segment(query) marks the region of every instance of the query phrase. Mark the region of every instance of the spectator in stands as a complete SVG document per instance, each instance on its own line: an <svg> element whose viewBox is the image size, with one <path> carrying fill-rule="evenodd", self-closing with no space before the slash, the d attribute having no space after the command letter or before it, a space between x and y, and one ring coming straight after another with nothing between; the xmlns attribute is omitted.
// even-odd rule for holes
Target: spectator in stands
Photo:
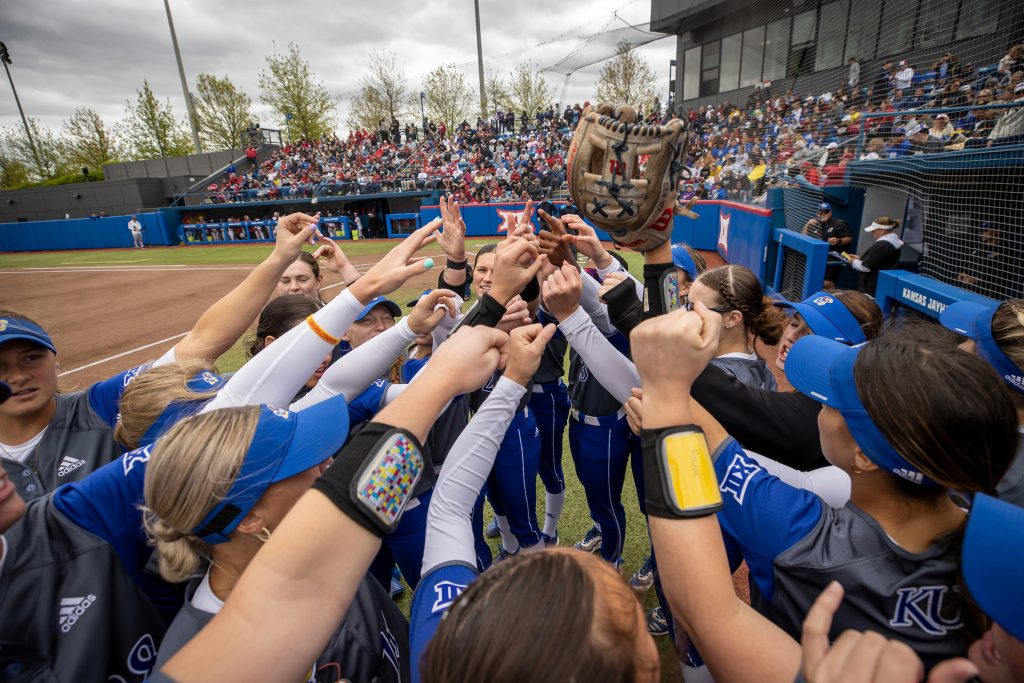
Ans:
<svg viewBox="0 0 1024 683"><path fill-rule="evenodd" d="M898 69L893 76L893 86L901 94L909 88L913 80L915 71L912 65L906 60L900 60Z"/></svg>
<svg viewBox="0 0 1024 683"><path fill-rule="evenodd" d="M870 100L873 103L877 103L887 99L892 89L892 77L891 73L893 66L891 61L886 61L875 74L871 88L872 96Z"/></svg>
<svg viewBox="0 0 1024 683"><path fill-rule="evenodd" d="M999 228L995 223L988 221L982 224L979 233L979 245L965 254L963 268L957 277L958 282L966 289L1000 300L1021 296L1021 262L1014 250L1008 247Z"/></svg>
<svg viewBox="0 0 1024 683"><path fill-rule="evenodd" d="M936 140L947 141L955 134L955 130L950 122L948 114L941 113L936 116L932 125L928 132L929 139Z"/></svg>
<svg viewBox="0 0 1024 683"><path fill-rule="evenodd" d="M1013 69L1021 64L1024 60L1024 44L1016 44L1011 46L1006 55L998 62L997 72L1008 78Z"/></svg>
<svg viewBox="0 0 1024 683"><path fill-rule="evenodd" d="M893 269L897 266L903 242L895 233L900 224L898 220L883 216L876 219L868 226L864 230L873 236L875 241L864 253L861 257L854 255L843 256L853 268L859 272L858 289L870 295L874 295L878 279L878 273L883 270Z"/></svg>
<svg viewBox="0 0 1024 683"><path fill-rule="evenodd" d="M860 64L856 58L857 57L850 57L848 61L849 68L847 80L847 86L852 90L858 86L860 78Z"/></svg>

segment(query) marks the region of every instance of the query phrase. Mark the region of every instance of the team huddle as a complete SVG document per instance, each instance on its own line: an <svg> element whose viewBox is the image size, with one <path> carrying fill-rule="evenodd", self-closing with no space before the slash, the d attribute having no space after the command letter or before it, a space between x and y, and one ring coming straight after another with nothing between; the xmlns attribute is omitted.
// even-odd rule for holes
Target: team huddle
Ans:
<svg viewBox="0 0 1024 683"><path fill-rule="evenodd" d="M755 273L739 265L709 266L700 252L658 236L664 199L652 200L622 139L615 164L587 162L579 210L538 209L538 231L529 205L506 238L469 253L458 203L441 198L441 216L404 239L362 275L306 213L281 217L272 254L198 318L190 332L163 356L71 394L58 391L56 345L41 321L0 309L0 670L6 680L226 681L658 681L664 668L653 635L672 637L687 681L920 681L1012 681L1024 679L1024 458L1019 456L1024 394L1024 301L952 304L934 324L884 317L870 295L833 289L793 303L768 300ZM557 534L566 494L562 446L567 429L571 463L584 489L593 527L573 548ZM632 475L650 536L651 556L631 578L620 571L627 524L621 491ZM610 228L616 239L643 249L643 273L633 273L591 226L609 206L624 216L647 203L640 219ZM417 253L437 243L445 259L435 287L404 307L386 297L434 264ZM213 362L248 333L248 360L232 375L219 375ZM408 621L386 591L396 567L415 594ZM606 110L589 124L653 140L660 133L622 125L623 112ZM322 266L339 274L347 286L329 302L321 297ZM749 570L750 602L738 598L731 576L744 562ZM661 606L647 615L636 597L654 586ZM495 511L493 530L483 525L485 503ZM538 515L537 476L546 494ZM484 539L501 538L497 557ZM650 173L671 176L669 162Z"/></svg>

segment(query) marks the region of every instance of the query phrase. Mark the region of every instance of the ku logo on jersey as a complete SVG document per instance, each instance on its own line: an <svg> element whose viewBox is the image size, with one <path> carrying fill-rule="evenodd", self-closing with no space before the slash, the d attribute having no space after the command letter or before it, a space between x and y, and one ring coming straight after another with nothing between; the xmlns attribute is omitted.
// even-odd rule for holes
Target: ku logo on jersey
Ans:
<svg viewBox="0 0 1024 683"><path fill-rule="evenodd" d="M963 629L959 605L959 596L955 597L957 603L955 611L944 610L945 597L950 588L946 586L903 587L897 591L897 601L893 617L888 624L895 628L919 628L930 635L943 636L949 631ZM943 612L952 612L949 618L943 616ZM953 593L957 592L956 588L952 588Z"/></svg>
<svg viewBox="0 0 1024 683"><path fill-rule="evenodd" d="M456 598L466 589L466 585L460 584L447 580L441 581L434 585L435 596L435 600L432 606L432 613L435 614L447 610Z"/></svg>
<svg viewBox="0 0 1024 683"><path fill-rule="evenodd" d="M742 505L749 484L754 475L762 471L761 467L755 462L745 457L740 453L736 453L725 474L720 485L720 491L731 495L738 504Z"/></svg>

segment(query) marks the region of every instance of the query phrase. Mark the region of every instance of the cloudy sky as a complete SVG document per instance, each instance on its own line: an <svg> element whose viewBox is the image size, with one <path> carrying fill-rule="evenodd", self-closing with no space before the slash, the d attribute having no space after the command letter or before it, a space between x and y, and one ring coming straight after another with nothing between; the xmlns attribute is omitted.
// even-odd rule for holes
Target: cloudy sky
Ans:
<svg viewBox="0 0 1024 683"><path fill-rule="evenodd" d="M227 75L253 98L255 113L265 125L273 125L272 116L259 102L257 83L266 55L295 41L329 91L339 99L339 130L343 125L349 101L357 90L369 51L377 47L395 51L406 66L410 89L418 92L424 74L441 63L455 63L476 87L476 51L472 0L379 0L372 2L293 0L280 1L170 0L187 77L192 85L198 72ZM159 99L169 98L178 118L185 118L184 101L176 68L162 0L0 0L0 41L6 42L13 61L12 72L25 113L56 129L77 106L94 108L111 124L122 118L126 102L147 78ZM601 39L585 45L581 37L633 24L648 25L651 0L589 0L584 3L556 3L549 0L480 0L485 68L507 73L521 60L543 67L554 65L582 47L576 62L604 52ZM656 72L662 100L667 99L669 61L674 57L675 41L668 37L640 48ZM566 102L590 100L600 64L576 70L569 81ZM14 98L6 81L0 84L0 126L20 125ZM557 97L563 88L564 75L548 74Z"/></svg>

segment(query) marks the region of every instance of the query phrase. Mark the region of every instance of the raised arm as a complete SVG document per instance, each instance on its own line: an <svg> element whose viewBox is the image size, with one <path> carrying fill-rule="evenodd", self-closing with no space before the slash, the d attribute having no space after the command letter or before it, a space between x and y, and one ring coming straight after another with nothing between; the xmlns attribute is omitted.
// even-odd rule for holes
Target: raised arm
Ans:
<svg viewBox="0 0 1024 683"><path fill-rule="evenodd" d="M194 359L214 360L229 349L249 327L267 302L283 272L297 257L303 244L312 242L317 232L318 216L311 216L301 213L294 213L280 219L277 224L276 243L272 253L249 274L240 284L205 311L188 334L174 347L174 357L179 361Z"/></svg>
<svg viewBox="0 0 1024 683"><path fill-rule="evenodd" d="M346 447L310 492L303 495L251 562L221 610L205 628L169 661L163 673L178 681L219 683L225 680L301 680L340 621L380 544L380 536L399 521L392 513L403 509L413 488L417 469L423 466L420 444L445 403L457 394L477 390L508 357L508 335L489 328L466 328L455 333L423 370L429 380L412 383L400 398L380 412ZM389 506L373 507L357 493L371 486ZM388 461L409 477L391 476Z"/></svg>

